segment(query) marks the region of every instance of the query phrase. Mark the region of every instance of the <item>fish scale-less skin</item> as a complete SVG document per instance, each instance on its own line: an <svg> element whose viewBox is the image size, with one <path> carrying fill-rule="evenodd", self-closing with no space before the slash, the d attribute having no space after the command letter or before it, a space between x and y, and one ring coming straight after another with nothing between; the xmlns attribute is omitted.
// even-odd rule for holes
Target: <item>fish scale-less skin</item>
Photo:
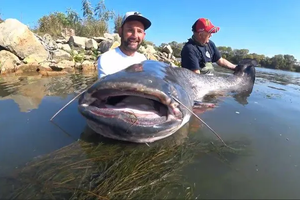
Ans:
<svg viewBox="0 0 300 200"><path fill-rule="evenodd" d="M114 139L139 143L144 143L153 142L169 136L174 133L189 121L191 114L186 108L191 109L193 108L195 101L201 101L206 94L232 91L241 92L247 91L251 93L255 78L255 68L253 63L249 60L245 60L242 65L238 65L233 75L227 76L208 75L198 74L184 68L173 67L161 62L148 60L134 65L132 65L119 72L107 76L99 80L79 98L79 111L87 120L89 126L96 132L106 137ZM121 101L122 109L115 105L100 107L93 106L93 102L98 101L106 101L108 97L120 98L123 94L134 98L126 99L132 102ZM147 110L139 109L139 105L146 102L150 105L152 100L159 101L166 111L164 115L153 106L146 106ZM135 112L122 112L131 108L134 101L135 105ZM145 98L146 101L139 100L136 97ZM160 116L154 114L158 112Z"/></svg>
<svg viewBox="0 0 300 200"><path fill-rule="evenodd" d="M224 77L214 76L208 75L198 74L186 69L182 68L174 68L173 73L174 73L174 77L176 77L181 80L185 80L180 83L183 88L189 93L192 100L193 101L198 100L200 101L207 94L211 92L214 92L230 90L236 90L236 88L240 87L242 83L243 79L239 77L232 76ZM244 84L249 84L245 82Z"/></svg>

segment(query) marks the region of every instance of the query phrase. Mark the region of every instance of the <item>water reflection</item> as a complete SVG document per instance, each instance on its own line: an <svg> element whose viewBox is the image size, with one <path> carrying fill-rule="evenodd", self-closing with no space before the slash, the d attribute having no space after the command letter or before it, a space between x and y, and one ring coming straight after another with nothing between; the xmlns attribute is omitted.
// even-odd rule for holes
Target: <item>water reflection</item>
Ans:
<svg viewBox="0 0 300 200"><path fill-rule="evenodd" d="M52 117L51 116L86 86L94 82L95 78L95 74L70 74L72 75L61 77L45 77L33 75L27 76L1 76L0 81L0 89L1 93L0 102L0 131L1 135L0 146L0 176L9 172L14 169L19 165L29 160L33 157L45 154L70 143L74 141L73 138L65 134L48 120ZM84 122L78 113L76 107L76 102L63 112L57 119L57 123L65 127L66 131L76 138Z"/></svg>
<svg viewBox="0 0 300 200"><path fill-rule="evenodd" d="M67 98L68 95L79 92L89 85L93 83L97 78L95 74L70 74L72 75L61 77L45 77L37 75L33 76L29 76L21 77L13 76L1 77L0 88L0 100L7 100L11 99L15 101L19 106L21 112L27 112L38 108L42 101L46 96L58 96L62 98Z"/></svg>

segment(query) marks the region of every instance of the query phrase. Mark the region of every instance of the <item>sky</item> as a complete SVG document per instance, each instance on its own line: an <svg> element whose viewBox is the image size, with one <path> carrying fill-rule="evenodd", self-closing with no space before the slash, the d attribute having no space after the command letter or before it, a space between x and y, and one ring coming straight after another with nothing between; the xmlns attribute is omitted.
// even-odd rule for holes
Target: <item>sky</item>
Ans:
<svg viewBox="0 0 300 200"><path fill-rule="evenodd" d="M210 19L213 24L220 27L220 31L212 36L211 40L218 46L229 46L234 49L248 49L250 53L263 54L270 57L279 54L291 54L300 62L300 0L215 0L211 1L195 0L130 0L126 1L122 0L105 0L105 4L108 9L123 15L128 11L138 11L151 20L152 26L147 30L145 39L153 42L157 45L174 41L179 42L185 42L192 35L191 26L198 18L203 17ZM82 15L82 0L13 0L0 0L0 11L2 19L14 18L31 27L37 25L38 19L53 12L66 12L69 7ZM90 0L92 5L95 7L99 0ZM112 31L114 23L110 23L110 30Z"/></svg>

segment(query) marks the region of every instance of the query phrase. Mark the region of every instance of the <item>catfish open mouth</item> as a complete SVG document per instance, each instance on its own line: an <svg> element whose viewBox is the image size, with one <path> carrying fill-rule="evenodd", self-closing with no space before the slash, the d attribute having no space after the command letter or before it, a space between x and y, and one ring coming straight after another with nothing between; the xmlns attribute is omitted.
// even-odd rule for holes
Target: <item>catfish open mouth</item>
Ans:
<svg viewBox="0 0 300 200"><path fill-rule="evenodd" d="M182 119L182 114L175 103L168 97L164 94L156 91L146 92L129 91L110 89L102 89L95 92L91 95L91 99L90 104L81 104L81 106L85 107L88 111L96 117L101 118L113 118L121 120L127 123L133 124L141 126L151 126L175 120L177 121Z"/></svg>

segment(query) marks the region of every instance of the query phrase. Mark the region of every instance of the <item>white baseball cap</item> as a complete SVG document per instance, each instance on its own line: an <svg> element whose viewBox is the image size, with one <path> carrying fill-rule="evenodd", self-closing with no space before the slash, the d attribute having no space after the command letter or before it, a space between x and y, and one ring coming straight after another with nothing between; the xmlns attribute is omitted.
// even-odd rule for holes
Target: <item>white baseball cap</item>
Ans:
<svg viewBox="0 0 300 200"><path fill-rule="evenodd" d="M143 16L142 15L140 12L132 11L126 13L122 20L121 26L123 26L124 23L129 20L135 20L140 21L144 26L145 31L147 29L151 26L151 24L150 20Z"/></svg>

